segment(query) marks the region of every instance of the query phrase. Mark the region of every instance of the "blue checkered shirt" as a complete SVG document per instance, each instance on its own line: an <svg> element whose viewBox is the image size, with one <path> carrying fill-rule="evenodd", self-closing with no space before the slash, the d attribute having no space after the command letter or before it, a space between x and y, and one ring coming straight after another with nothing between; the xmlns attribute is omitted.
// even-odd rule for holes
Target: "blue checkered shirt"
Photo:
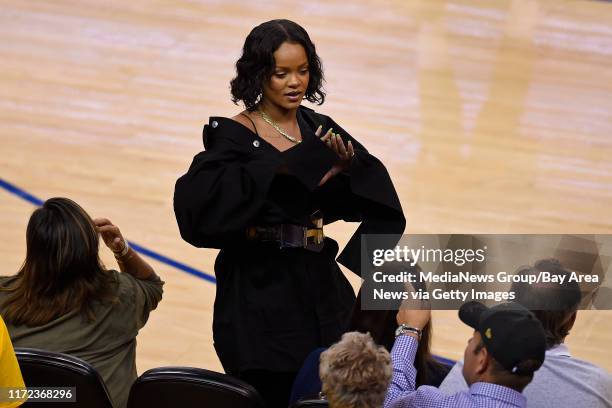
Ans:
<svg viewBox="0 0 612 408"><path fill-rule="evenodd" d="M387 393L383 407L388 408L428 407L435 408L485 408L494 407L505 408L526 407L526 398L520 393L507 387L489 383L479 382L472 384L468 391L462 392L449 396L442 394L436 387L424 386L415 389L416 372L414 361L418 345L418 340L412 336L401 335L396 340L391 353L393 368L393 374L392 381Z"/></svg>

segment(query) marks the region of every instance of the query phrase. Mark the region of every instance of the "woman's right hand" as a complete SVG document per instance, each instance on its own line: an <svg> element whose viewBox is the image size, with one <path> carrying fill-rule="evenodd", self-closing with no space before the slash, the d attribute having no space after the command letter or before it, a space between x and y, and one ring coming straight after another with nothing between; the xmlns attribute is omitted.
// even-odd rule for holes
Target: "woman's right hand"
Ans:
<svg viewBox="0 0 612 408"><path fill-rule="evenodd" d="M126 242L117 226L113 225L111 221L105 218L97 218L93 220L99 232L107 247L114 253L119 253L123 251L125 247Z"/></svg>
<svg viewBox="0 0 612 408"><path fill-rule="evenodd" d="M93 220L106 245L114 254L121 271L128 273L138 279L148 279L156 275L152 267L131 248L126 249L127 242L122 235L118 227L112 224L110 220L103 218L98 218ZM127 252L123 253L127 249Z"/></svg>

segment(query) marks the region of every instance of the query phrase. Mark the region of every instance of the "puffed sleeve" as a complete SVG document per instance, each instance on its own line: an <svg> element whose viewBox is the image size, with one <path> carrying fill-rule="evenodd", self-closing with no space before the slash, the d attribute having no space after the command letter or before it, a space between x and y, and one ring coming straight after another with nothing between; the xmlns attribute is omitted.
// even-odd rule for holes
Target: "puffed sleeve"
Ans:
<svg viewBox="0 0 612 408"><path fill-rule="evenodd" d="M334 204L334 208L330 208L328 203L327 214L350 221L361 220L362 222L339 256L337 261L361 276L361 234L388 234L387 239L380 243L385 247L394 247L405 229L405 220L399 199L391 179L383 163L372 155L356 140L329 117L309 111L304 111L305 115L313 129L321 125L326 129L333 128L335 133L339 133L346 144L350 139L355 151L355 155L352 159L349 168L345 173L335 177L334 184L330 184L327 188L338 192L330 197L330 202ZM371 248L366 248L366 254L371 254Z"/></svg>
<svg viewBox="0 0 612 408"><path fill-rule="evenodd" d="M174 210L181 235L184 240L198 247L221 248L228 243L244 237L245 229L263 206L269 189L280 164L273 156L255 155L248 152L222 129L213 129L209 126L205 126L205 133L209 139L206 144L206 150L196 155L187 173L176 181L174 196ZM218 128L230 126L226 123Z"/></svg>
<svg viewBox="0 0 612 408"><path fill-rule="evenodd" d="M394 247L404 231L406 222L400 202L389 174L382 162L372 155L352 137L335 124L334 129L338 128L343 138L351 140L355 148L355 154L347 171L349 187L354 196L358 197L357 205L362 215L362 222L338 258L339 262L361 276L361 235L366 234L384 234L388 235L385 240L378 239L378 245L385 248ZM365 248L368 258L374 248Z"/></svg>

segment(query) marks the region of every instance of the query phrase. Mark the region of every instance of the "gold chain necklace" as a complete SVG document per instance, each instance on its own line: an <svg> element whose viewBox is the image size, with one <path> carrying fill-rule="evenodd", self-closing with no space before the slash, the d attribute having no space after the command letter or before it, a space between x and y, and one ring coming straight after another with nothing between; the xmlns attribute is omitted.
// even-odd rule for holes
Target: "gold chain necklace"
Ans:
<svg viewBox="0 0 612 408"><path fill-rule="evenodd" d="M290 135L283 129L267 114L262 110L258 108L258 112L263 120L271 126L279 133L287 139L292 142L296 144L298 144L302 141Z"/></svg>

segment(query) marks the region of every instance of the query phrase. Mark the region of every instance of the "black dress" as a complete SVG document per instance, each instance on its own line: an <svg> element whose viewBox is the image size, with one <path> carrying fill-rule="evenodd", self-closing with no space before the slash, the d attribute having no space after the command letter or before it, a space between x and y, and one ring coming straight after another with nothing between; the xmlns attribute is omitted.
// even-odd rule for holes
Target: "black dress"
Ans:
<svg viewBox="0 0 612 408"><path fill-rule="evenodd" d="M248 226L263 226L287 223L311 227L311 215L319 209L326 225L337 220L361 221L359 228L337 260L355 273L360 274L360 233L402 234L406 222L394 188L385 167L330 118L300 106L297 117L303 141L283 153L246 127L228 118L212 117L204 129L204 151L196 155L188 172L176 182L174 208L181 235L188 242L197 247L221 248L215 263L217 289L214 310L213 332L216 351L227 373L261 369L282 372L296 372L312 349L328 346L339 339L347 325L355 297L353 290L336 263L338 245L332 238L325 238L323 249L319 252L298 248L280 248L276 245L245 240ZM351 140L356 153L346 173L335 176L319 188L319 181L338 159L336 154L316 137L314 131L321 124L325 130L331 127L346 141Z"/></svg>

